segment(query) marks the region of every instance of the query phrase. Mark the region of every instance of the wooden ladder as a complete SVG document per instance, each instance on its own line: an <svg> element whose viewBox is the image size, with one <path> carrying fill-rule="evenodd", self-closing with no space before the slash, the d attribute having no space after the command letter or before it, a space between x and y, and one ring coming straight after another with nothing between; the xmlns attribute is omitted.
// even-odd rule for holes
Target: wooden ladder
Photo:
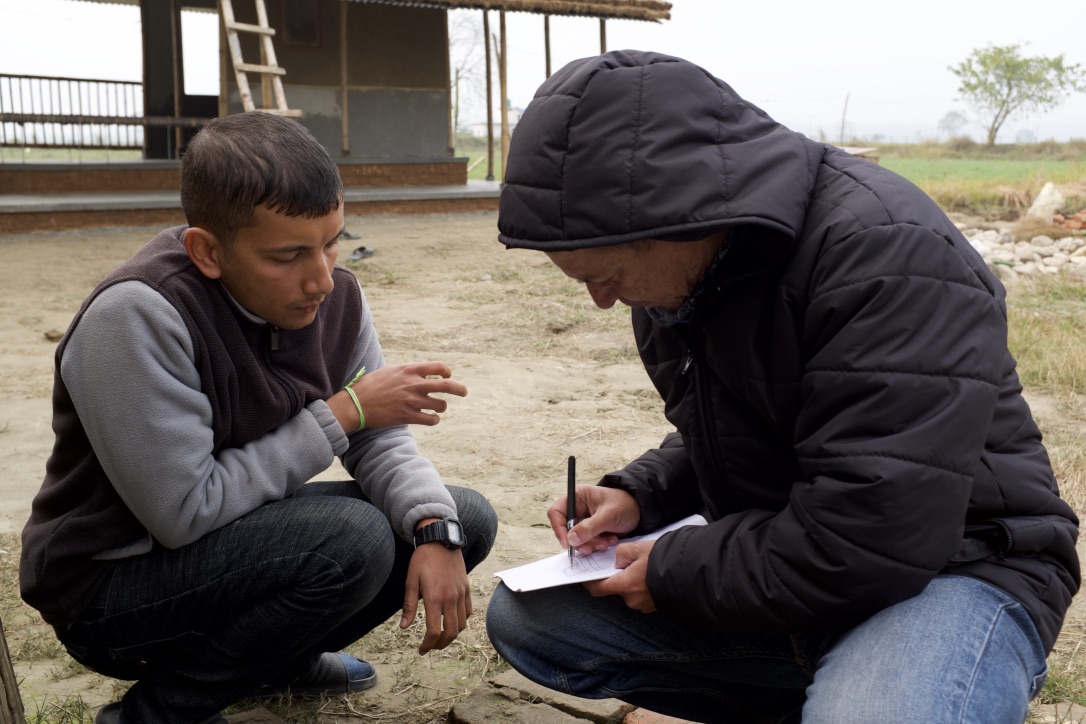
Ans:
<svg viewBox="0 0 1086 724"><path fill-rule="evenodd" d="M282 80L285 70L278 65L272 40L276 31L269 24L264 0L255 0L257 24L240 23L235 20L232 0L219 0L221 15L243 109L247 112L257 110L289 117L301 117L302 111L298 109L290 109L287 105ZM260 37L261 64L252 64L244 62L238 32L254 33ZM265 107L259 109L255 107L247 73L261 74L262 99ZM269 105L274 95L275 107Z"/></svg>

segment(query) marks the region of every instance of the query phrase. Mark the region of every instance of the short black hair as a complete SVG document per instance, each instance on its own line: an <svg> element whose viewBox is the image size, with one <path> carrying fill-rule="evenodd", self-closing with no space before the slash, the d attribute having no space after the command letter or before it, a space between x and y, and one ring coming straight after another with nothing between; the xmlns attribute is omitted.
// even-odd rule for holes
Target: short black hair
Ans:
<svg viewBox="0 0 1086 724"><path fill-rule="evenodd" d="M181 202L188 224L208 229L225 244L231 242L239 230L255 224L255 210L259 205L287 216L321 217L337 209L342 201L343 187L338 168L326 150L304 126L294 120L269 113L255 111L230 115L210 121L187 145L181 164Z"/></svg>

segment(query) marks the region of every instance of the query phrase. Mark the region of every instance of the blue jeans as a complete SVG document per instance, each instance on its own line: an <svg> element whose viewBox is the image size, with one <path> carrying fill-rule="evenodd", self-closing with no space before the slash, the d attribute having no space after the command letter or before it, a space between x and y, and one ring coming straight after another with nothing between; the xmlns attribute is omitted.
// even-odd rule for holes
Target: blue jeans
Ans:
<svg viewBox="0 0 1086 724"><path fill-rule="evenodd" d="M487 618L488 633L498 653L523 675L549 688L584 698L616 698L659 713L702 722L800 722L838 724L974 722L978 724L1021 724L1027 716L1029 700L1042 689L1046 672L1046 656L1036 630L1022 606L1001 591L977 580L944 574L935 578L919 596L885 609L851 630L798 636L726 634L695 628L659 614L643 614L626 607L620 597L593 598L579 584L518 594L501 585L491 598Z"/></svg>
<svg viewBox="0 0 1086 724"><path fill-rule="evenodd" d="M79 620L59 636L74 659L107 676L137 681L122 699L122 720L127 723L201 722L256 691L262 684L284 684L307 672L322 652L342 650L402 608L407 568L414 547L394 534L386 518L364 497L356 483L310 483L285 500L270 503L182 548L171 550L156 546L150 553L115 563ZM497 517L487 500L470 489L450 487L467 540L463 553L469 571L487 556L496 536Z"/></svg>

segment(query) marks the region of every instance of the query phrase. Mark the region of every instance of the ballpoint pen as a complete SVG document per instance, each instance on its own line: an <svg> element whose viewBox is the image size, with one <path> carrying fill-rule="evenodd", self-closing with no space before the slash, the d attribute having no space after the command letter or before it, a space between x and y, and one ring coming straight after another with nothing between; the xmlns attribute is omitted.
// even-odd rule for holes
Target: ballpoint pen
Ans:
<svg viewBox="0 0 1086 724"><path fill-rule="evenodd" d="M567 483L567 535L574 525L576 508L575 493L575 456L569 456L568 460ZM574 554L574 548L569 542L567 536L567 545L570 564L572 566Z"/></svg>

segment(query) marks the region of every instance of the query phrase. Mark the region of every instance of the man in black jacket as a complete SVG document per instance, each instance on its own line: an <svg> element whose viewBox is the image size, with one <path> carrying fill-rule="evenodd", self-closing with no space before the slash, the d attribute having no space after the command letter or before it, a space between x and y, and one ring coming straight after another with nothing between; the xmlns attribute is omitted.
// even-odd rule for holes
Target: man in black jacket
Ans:
<svg viewBox="0 0 1086 724"><path fill-rule="evenodd" d="M588 291L600 307L629 304L639 352L676 431L626 467L576 491L576 524L566 537L564 497L547 512L559 542L586 553L701 511L710 522L616 549L620 573L604 581L519 594L499 586L488 608L488 630L497 649L519 671L549 687L586 697L616 697L665 714L702 721L921 722L1021 722L1045 679L1047 659L1079 581L1076 515L1062 499L1008 352L1005 289L931 199L895 174L782 127L702 69L676 58L627 50L571 63L544 84L521 118L509 155L499 214L500 240L508 247L540 250Z"/></svg>

